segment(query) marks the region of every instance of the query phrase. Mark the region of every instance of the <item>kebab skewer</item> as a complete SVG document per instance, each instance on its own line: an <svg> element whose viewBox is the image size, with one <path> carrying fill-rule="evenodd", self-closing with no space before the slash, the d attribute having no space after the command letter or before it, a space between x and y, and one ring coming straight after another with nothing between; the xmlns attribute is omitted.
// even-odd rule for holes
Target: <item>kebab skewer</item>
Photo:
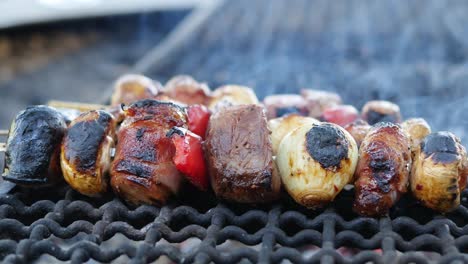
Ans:
<svg viewBox="0 0 468 264"><path fill-rule="evenodd" d="M250 97L246 97L243 95L248 94L253 94L244 89L240 89L239 91L244 91L239 93L237 92L232 92L232 91L228 93L226 91L221 93L222 92L218 92L218 98L210 102L228 102L228 103L221 107L220 108L219 105L213 109L217 110L222 109L223 107L235 104L243 104L242 99L238 100L240 98L247 98L250 103L251 102L259 102L252 99L248 99ZM341 120L345 120L342 117L346 118L351 116L353 118L349 120L351 120L355 118L355 114L353 112L355 111L347 111L352 114L350 115L345 111L336 111L336 109L340 110L340 108L333 105L329 107L331 110L327 112L332 114L330 115L322 115L322 119L333 121L336 120L337 123L341 122ZM179 138L178 135L179 137L184 139L183 142L187 136L188 135L190 135L190 133L178 132L176 133L171 133L172 137L169 138L175 142L174 138ZM194 106L190 106L186 109L196 109L198 111L191 111L194 112L200 111L203 112L200 107ZM391 116L399 116L399 111L393 111L392 113L391 111ZM167 99L167 97L164 97L164 92L160 94L158 93L156 97L165 98ZM228 91L234 89L235 91L236 87L237 86L231 86L231 88L227 89L223 89ZM461 180L460 189L464 188L463 181L463 180ZM179 89L178 92L182 92L185 90L183 89ZM200 132L200 136L204 136L203 132ZM98 105L99 106L94 106L96 107L103 108L103 106ZM394 110L397 108L391 107L387 107ZM185 82L184 86L185 85L186 85L191 82ZM238 99L232 99L233 95ZM462 178L467 176L460 174ZM378 106L383 104L379 102ZM175 129L176 132L180 129ZM209 99L211 95L208 94ZM235 95L236 95L239 94L238 98ZM189 129L190 127L190 121L189 123ZM278 151L274 151L273 153L277 152ZM374 104L374 109L375 107L375 102ZM120 107L117 108L120 110ZM172 136L177 135L176 137ZM346 109L345 107L342 109ZM403 126L405 125L403 122ZM199 130L203 131L203 129ZM313 207L314 205L310 206ZM418 139L421 140L421 138ZM205 120L207 119L206 117ZM345 124L340 124L343 125ZM189 111L190 114L190 110Z"/></svg>

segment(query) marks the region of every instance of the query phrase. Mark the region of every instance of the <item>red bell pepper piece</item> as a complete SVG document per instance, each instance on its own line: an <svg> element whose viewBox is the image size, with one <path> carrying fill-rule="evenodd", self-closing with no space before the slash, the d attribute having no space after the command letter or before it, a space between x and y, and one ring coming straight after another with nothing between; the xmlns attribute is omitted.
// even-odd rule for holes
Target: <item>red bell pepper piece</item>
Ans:
<svg viewBox="0 0 468 264"><path fill-rule="evenodd" d="M178 127L174 127L168 132L167 136L171 138L176 150L173 161L178 171L184 174L189 181L200 190L206 191L208 187L208 179L202 144L202 138L188 130Z"/></svg>
<svg viewBox="0 0 468 264"><path fill-rule="evenodd" d="M208 124L209 119L211 114L208 108L202 105L194 105L188 106L187 110L188 114L188 126L189 130L198 135L204 139Z"/></svg>

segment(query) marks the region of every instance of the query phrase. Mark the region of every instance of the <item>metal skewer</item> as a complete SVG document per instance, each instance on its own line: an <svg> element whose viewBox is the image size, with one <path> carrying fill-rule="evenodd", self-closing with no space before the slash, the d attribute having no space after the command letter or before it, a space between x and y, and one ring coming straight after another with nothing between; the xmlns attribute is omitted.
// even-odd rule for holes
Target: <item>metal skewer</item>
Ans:
<svg viewBox="0 0 468 264"><path fill-rule="evenodd" d="M75 109L79 111L84 112L94 110L99 110L108 108L110 106L98 104L81 103L75 102L58 101L56 100L52 100L47 103L48 107L49 106L57 108L60 108Z"/></svg>
<svg viewBox="0 0 468 264"><path fill-rule="evenodd" d="M0 136L8 136L9 130L0 130Z"/></svg>

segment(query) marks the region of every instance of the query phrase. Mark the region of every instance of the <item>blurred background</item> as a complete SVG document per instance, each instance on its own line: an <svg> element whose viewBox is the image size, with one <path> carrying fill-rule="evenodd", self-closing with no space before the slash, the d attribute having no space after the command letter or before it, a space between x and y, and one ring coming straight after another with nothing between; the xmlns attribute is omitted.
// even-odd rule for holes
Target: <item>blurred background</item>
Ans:
<svg viewBox="0 0 468 264"><path fill-rule="evenodd" d="M188 74L214 88L222 84L233 83L251 86L261 99L268 94L298 92L301 87L337 91L346 102L360 108L367 100L384 99L399 103L404 117L424 117L435 130L449 130L467 140L464 132L468 127L468 87L468 1L409 1L313 0L199 1L195 0L116 1L82 0L65 1L57 0L17 1L5 0L0 3L0 104L0 128L7 128L14 115L27 105L44 103L52 99L96 103L101 103L109 96L112 83L118 76L130 72L141 72L163 83L175 74Z"/></svg>

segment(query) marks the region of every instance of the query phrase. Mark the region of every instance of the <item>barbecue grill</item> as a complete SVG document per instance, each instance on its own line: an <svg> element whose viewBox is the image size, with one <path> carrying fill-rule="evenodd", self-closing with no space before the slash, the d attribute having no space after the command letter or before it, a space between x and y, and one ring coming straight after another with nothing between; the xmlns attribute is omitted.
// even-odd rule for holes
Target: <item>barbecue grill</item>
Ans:
<svg viewBox="0 0 468 264"><path fill-rule="evenodd" d="M460 207L447 215L439 215L406 196L393 208L388 216L375 219L360 217L352 212L353 189L344 190L332 204L321 210L308 210L297 205L285 195L278 203L259 206L244 206L218 201L212 193L202 194L189 188L181 196L164 207L144 206L132 208L110 194L100 199L85 197L64 185L51 189L30 190L18 187L9 193L0 195L0 258L7 263L70 261L74 263L91 262L144 263L148 262L217 263L257 262L330 263L427 263L434 260L443 263L468 263L468 190L463 191ZM347 102L359 106L370 98L390 99L401 104L404 115L424 116L436 129L453 130L466 140L466 136L459 133L468 127L462 117L466 110L466 89L460 85L468 74L461 62L467 58L463 48L466 40L445 13L458 17L457 6L417 1L400 10L397 4L372 5L358 1L347 1L344 9L335 8L326 1L269 1L266 9L263 1L241 5L235 0L221 6L229 13L213 12L207 20L196 18L202 25L192 32L197 36L171 37L172 50L157 48L137 64L139 70L163 81L176 73L192 73L198 80L208 80L213 85L235 82L255 86L260 97L277 92L293 92L309 83L340 92ZM347 19L362 24L368 14L381 23L367 24L369 33L355 32L350 22L349 31L337 32L339 22L344 13ZM395 37L400 22L384 24L378 15L392 11L404 18L403 37ZM431 46L434 54L424 54L425 45L439 34L446 37ZM426 16L432 20L447 22L429 32ZM286 24L277 19L284 14L299 14ZM326 45L331 38L344 39L336 45ZM316 28L304 27L302 20L315 23ZM294 57L293 64L284 59L285 53ZM225 37L226 26L234 33ZM257 24L257 17L263 18L263 23ZM391 61L390 54L397 54L396 59ZM439 114L450 111L450 117ZM415 40L415 46L405 45Z"/></svg>

